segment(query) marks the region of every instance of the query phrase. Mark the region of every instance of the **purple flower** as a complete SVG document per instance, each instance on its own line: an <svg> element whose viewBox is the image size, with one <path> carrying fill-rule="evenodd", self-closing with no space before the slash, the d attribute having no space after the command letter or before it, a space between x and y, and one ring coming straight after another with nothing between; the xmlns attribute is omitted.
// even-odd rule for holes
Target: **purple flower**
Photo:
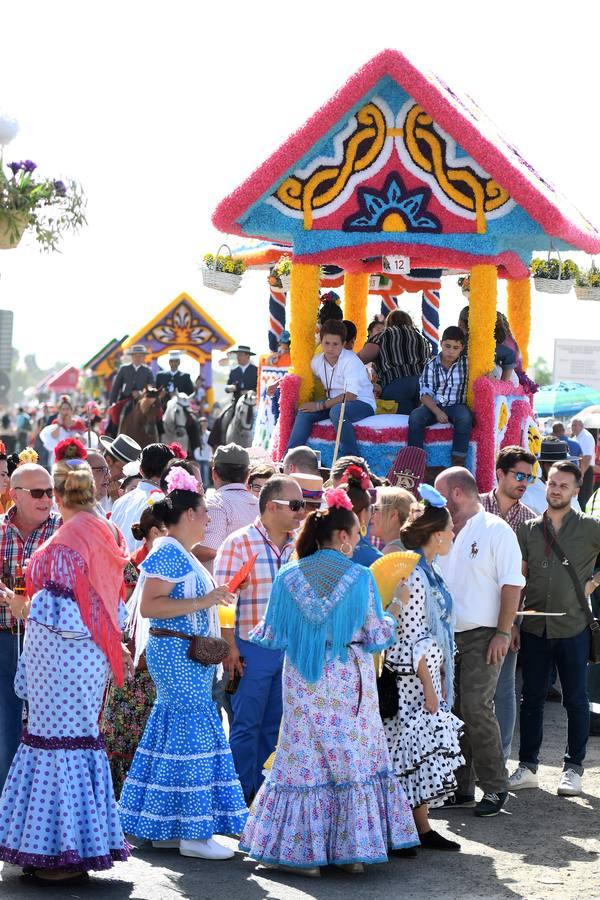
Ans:
<svg viewBox="0 0 600 900"><path fill-rule="evenodd" d="M16 178L17 173L21 170L22 166L22 162L12 162L8 164L8 168L12 171L14 177L15 175Z"/></svg>
<svg viewBox="0 0 600 900"><path fill-rule="evenodd" d="M30 160L26 160L21 163L24 172L31 173L37 168L37 164Z"/></svg>
<svg viewBox="0 0 600 900"><path fill-rule="evenodd" d="M63 197L66 195L66 187L63 181L57 180L53 182L54 189L57 195Z"/></svg>

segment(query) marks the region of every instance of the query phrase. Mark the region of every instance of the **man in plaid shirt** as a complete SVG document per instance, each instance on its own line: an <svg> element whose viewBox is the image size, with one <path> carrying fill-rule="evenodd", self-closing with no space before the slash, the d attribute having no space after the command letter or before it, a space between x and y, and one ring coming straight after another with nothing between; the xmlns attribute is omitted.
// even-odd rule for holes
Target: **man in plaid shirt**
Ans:
<svg viewBox="0 0 600 900"><path fill-rule="evenodd" d="M522 524L536 517L536 513L520 501L528 486L534 479L533 470L536 460L535 456L520 446L507 446L500 451L496 461L497 487L488 493L479 496L485 510L504 519L515 533ZM502 745L505 761L509 759L517 711L516 702L515 681L517 657L520 646L520 631L518 625L513 625L510 647L504 659L498 680L494 700L496 715L500 729Z"/></svg>
<svg viewBox="0 0 600 900"><path fill-rule="evenodd" d="M17 566L24 568L24 564L38 548L57 530L61 523L60 515L52 512L53 494L53 480L44 468L38 465L26 464L16 469L11 478L10 496L15 504L4 517L0 525L0 543L3 563L2 578L14 578ZM23 702L15 695L14 684L19 652L19 638L17 634L17 622L13 617L9 608L0 602L0 792L3 786L21 737L23 709ZM23 623L19 626L22 634Z"/></svg>
<svg viewBox="0 0 600 900"><path fill-rule="evenodd" d="M263 780L262 772L264 764L275 748L282 714L282 682L283 652L264 648L250 642L249 634L263 618L270 595L272 584L281 566L288 561L294 546L292 536L304 518L304 502L300 487L294 479L286 476L274 476L263 486L259 500L259 516L254 523L235 532L224 541L215 559L214 577L218 585L228 582L254 554L259 554L250 575L240 591L236 612L235 629L223 629L223 635L230 645L230 655L223 663L232 678L236 672L241 676L239 687L232 698L233 722L230 732L230 744L236 769L247 801L251 801Z"/></svg>

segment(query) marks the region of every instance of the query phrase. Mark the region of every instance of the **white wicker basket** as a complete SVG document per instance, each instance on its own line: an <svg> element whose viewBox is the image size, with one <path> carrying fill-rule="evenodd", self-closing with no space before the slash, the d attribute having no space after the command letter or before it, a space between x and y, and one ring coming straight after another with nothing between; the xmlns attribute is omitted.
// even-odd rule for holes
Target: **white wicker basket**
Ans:
<svg viewBox="0 0 600 900"><path fill-rule="evenodd" d="M533 278L536 291L551 294L568 294L575 284L575 279L560 279L538 278Z"/></svg>
<svg viewBox="0 0 600 900"><path fill-rule="evenodd" d="M228 273L209 268L204 264L201 269L204 286L209 288L218 290L229 294L233 294L241 287L242 275L238 274ZM232 257L231 251L228 245L224 244L220 246L215 255L215 263L218 258L221 249L225 248L229 251L229 256Z"/></svg>
<svg viewBox="0 0 600 900"><path fill-rule="evenodd" d="M578 300L587 301L600 301L600 287L584 286L579 286L575 285L575 293Z"/></svg>
<svg viewBox="0 0 600 900"><path fill-rule="evenodd" d="M291 275L278 275L279 279L281 283L282 290L288 293L291 287Z"/></svg>

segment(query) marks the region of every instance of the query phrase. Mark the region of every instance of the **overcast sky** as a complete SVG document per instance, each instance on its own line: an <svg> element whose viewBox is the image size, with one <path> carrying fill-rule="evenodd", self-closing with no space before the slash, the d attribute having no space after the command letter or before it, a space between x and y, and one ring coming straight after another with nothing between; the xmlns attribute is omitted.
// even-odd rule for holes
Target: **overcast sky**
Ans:
<svg viewBox="0 0 600 900"><path fill-rule="evenodd" d="M594 222L600 224L600 179L598 175L598 39L600 16L596 3L569 2L443 3L370 2L240 3L106 1L92 5L79 2L29 0L26 5L3 6L0 63L0 107L18 117L22 129L4 157L35 159L43 175L77 177L87 192L89 227L63 244L63 254L43 255L25 241L16 251L0 251L0 307L15 310L15 345L22 354L35 351L42 365L62 358L80 365L111 338L135 331L182 290L194 297L231 335L264 351L268 324L265 273L250 273L234 297L203 288L198 264L206 251L214 252L221 240L209 221L214 207L323 103L363 63L387 45L402 50L419 66L436 72L460 91L470 93L524 155ZM554 337L600 336L600 304L578 302L572 293L567 299L535 294L532 354L552 358ZM454 281L445 280L442 295L442 324L453 323L462 300ZM414 298L405 306L418 314Z"/></svg>

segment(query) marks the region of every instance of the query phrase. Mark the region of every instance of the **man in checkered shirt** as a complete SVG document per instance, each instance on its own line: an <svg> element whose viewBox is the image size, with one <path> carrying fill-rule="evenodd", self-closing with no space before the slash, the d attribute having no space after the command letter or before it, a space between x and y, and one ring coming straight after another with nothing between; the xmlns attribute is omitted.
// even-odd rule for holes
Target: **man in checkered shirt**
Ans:
<svg viewBox="0 0 600 900"><path fill-rule="evenodd" d="M259 516L254 523L236 531L224 541L215 559L214 577L218 585L228 582L255 553L257 558L249 577L238 594L235 629L223 629L223 635L230 645L230 655L223 663L232 678L236 671L241 677L239 686L232 698L233 722L230 732L230 745L236 769L247 801L251 801L263 780L262 772L264 764L275 748L282 714L282 681L283 651L263 648L250 642L249 634L263 618L270 595L272 584L281 566L288 561L294 547L293 536L304 516L305 505L299 485L292 477L274 476L263 486L259 499Z"/></svg>
<svg viewBox="0 0 600 900"><path fill-rule="evenodd" d="M26 464L16 469L11 478L10 496L15 504L2 519L0 526L0 539L3 569L2 578L13 579L18 565L24 569L24 564L41 545L57 530L61 523L61 517L52 511L53 497L53 482L48 472L40 465ZM23 703L15 694L14 683L20 646L19 630L22 636L23 623L18 624L0 597L0 792L21 739Z"/></svg>

